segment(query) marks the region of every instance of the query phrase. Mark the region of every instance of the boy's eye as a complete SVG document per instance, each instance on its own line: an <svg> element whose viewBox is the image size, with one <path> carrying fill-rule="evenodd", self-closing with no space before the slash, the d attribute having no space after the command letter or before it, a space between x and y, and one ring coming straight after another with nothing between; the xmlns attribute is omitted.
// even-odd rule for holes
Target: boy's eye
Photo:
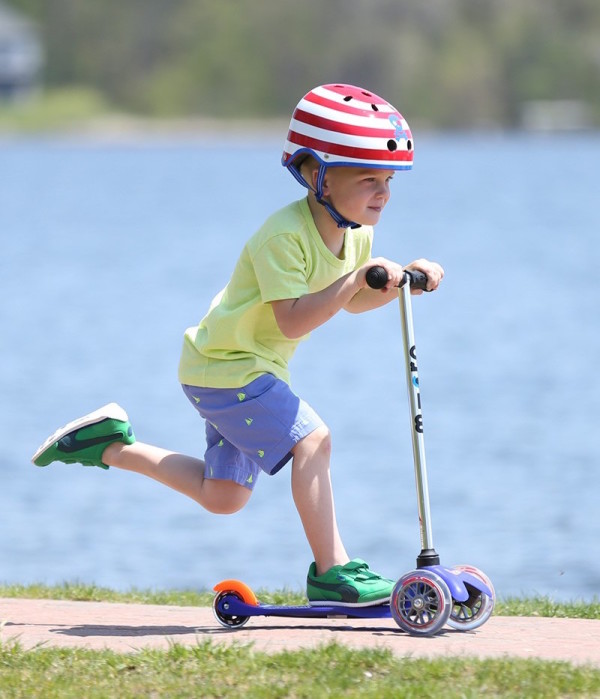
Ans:
<svg viewBox="0 0 600 699"><path fill-rule="evenodd" d="M360 178L360 182L367 184L371 184L383 181L387 184L393 179L394 175L393 174L386 177L385 176L385 180L381 180L381 176L375 175L365 175Z"/></svg>

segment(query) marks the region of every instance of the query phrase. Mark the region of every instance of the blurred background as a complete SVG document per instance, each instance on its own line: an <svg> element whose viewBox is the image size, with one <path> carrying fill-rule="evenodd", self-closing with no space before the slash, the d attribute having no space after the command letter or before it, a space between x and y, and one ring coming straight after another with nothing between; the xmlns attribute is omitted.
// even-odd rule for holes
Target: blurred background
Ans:
<svg viewBox="0 0 600 699"><path fill-rule="evenodd" d="M42 128L48 119L74 119L116 112L151 117L206 117L236 119L288 117L291 108L310 87L332 81L352 82L397 100L418 128L586 128L600 124L600 8L596 0L529 0L431 0L425 4L398 0L302 0L264 0L260 2L197 0L142 0L93 2L89 0L1 0L0 9L0 90L6 100L21 103L34 96L41 119L35 125Z"/></svg>
<svg viewBox="0 0 600 699"><path fill-rule="evenodd" d="M304 194L279 163L289 117L299 98L318 83L347 82L367 87L399 107L414 131L415 170L395 177L392 197L375 234L374 252L405 263L422 256L441 261L447 271L442 290L414 300L435 543L444 564L473 563L492 577L500 596L541 594L560 599L597 598L600 590L599 457L600 378L598 165L600 156L600 5L594 0L431 0L425 4L394 0L263 0L259 3L225 0L129 0L0 0L0 373L0 583L81 581L120 588L209 588L221 578L236 577L255 587L302 589L311 556L291 500L288 468L274 478L262 477L247 509L229 518L210 515L179 494L132 474L56 464L39 470L29 460L38 445L57 427L114 399L127 409L139 439L202 456L203 427L176 384L182 333L202 317L212 297L224 286L245 242L271 212ZM332 470L340 525L349 552L394 578L414 567L419 541L398 309L395 303L359 317L341 313L300 347L291 364L294 388L314 406L333 430Z"/></svg>

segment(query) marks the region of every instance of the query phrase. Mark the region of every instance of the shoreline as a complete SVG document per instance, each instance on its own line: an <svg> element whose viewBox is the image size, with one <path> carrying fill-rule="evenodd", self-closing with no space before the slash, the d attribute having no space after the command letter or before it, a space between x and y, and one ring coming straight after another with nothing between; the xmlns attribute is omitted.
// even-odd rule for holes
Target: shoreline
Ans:
<svg viewBox="0 0 600 699"><path fill-rule="evenodd" d="M195 118L157 118L139 117L123 114L108 114L103 116L77 119L65 119L64 123L38 127L12 127L0 122L0 143L22 140L59 140L95 142L122 143L173 141L202 143L214 139L221 145L224 139L230 138L238 146L249 140L253 145L257 142L283 142L289 126L289 119L281 117L239 119ZM418 127L422 138L436 137L447 132L466 139L525 137L539 139L555 138L559 134L561 138L600 137L600 129L572 130L555 131L526 129L511 129L496 127L462 130L443 130L425 124Z"/></svg>
<svg viewBox="0 0 600 699"><path fill-rule="evenodd" d="M281 141L285 138L290 120L278 119L223 120L215 119L152 119L115 115L109 116L69 122L61 126L51 126L47 128L9 128L0 126L0 142L30 139L41 140L79 140L117 143L175 141L194 142L204 142L217 139L221 142L228 137L237 145L250 138L253 143L260 142Z"/></svg>

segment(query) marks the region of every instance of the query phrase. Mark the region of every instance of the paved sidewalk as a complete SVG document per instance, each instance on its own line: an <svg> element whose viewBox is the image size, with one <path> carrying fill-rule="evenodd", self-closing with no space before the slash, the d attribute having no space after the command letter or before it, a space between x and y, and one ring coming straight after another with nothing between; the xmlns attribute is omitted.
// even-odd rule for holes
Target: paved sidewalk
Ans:
<svg viewBox="0 0 600 699"><path fill-rule="evenodd" d="M349 620L345 619L317 620L255 617L239 630L229 631L218 625L209 607L191 607L0 598L0 641L18 640L26 649L53 646L102 649L106 648L121 652L132 652L144 648L166 648L173 643L192 645L203 642L252 644L256 650L271 652L313 647L333 641L355 648L377 647L390 649L396 655L406 657L468 656L484 658L513 656L567 661L576 664L590 664L600 668L600 620L590 620L492 616L488 622L475 631L466 633L448 629L433 637L412 637L400 631L392 619Z"/></svg>

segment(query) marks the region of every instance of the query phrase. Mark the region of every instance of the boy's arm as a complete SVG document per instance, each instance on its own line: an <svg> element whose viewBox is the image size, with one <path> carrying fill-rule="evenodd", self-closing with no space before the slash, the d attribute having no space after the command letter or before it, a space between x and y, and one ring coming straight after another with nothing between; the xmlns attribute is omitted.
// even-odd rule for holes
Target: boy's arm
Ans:
<svg viewBox="0 0 600 699"><path fill-rule="evenodd" d="M346 311L357 314L383 306L392 300L398 298L398 289L393 287L377 290L366 287L355 294L344 307Z"/></svg>
<svg viewBox="0 0 600 699"><path fill-rule="evenodd" d="M371 289L367 286L356 293L344 307L348 311L352 313L359 313L379 307L398 297L396 286L397 282L391 283L388 279L388 285L380 290L375 290ZM410 270L418 270L426 274L428 280L427 291L432 291L438 288L444 274L442 267L438 264L424 259L419 259L406 266L405 269ZM422 290L412 290L411 293L415 295L422 294ZM369 267L380 262L374 260L369 263Z"/></svg>
<svg viewBox="0 0 600 699"><path fill-rule="evenodd" d="M354 271L345 275L321 291L307 294L295 299L285 299L271 302L276 321L282 333L289 338L300 338L326 322L343 308L354 313L362 312L382 306L397 297L397 287L403 276L403 267L383 258L376 258ZM432 291L438 288L444 273L440 265L421 259L407 265L406 269L418 269L428 276L428 290ZM369 288L366 281L366 273L371 266L383 266L388 273L388 282L384 288L377 290ZM420 290L412 293L422 293Z"/></svg>
<svg viewBox="0 0 600 699"><path fill-rule="evenodd" d="M295 299L284 299L271 302L276 321L282 333L290 339L299 338L307 334L327 321L348 304L353 297L366 285L366 271L361 268L342 277L321 291L307 294Z"/></svg>
<svg viewBox="0 0 600 699"><path fill-rule="evenodd" d="M321 291L304 295L298 298L279 300L271 302L276 321L282 333L289 338L299 338L310 332L327 321L343 308L353 305L353 299L357 297L369 299L368 306L362 307L364 302L360 301L361 311L377 307L397 296L393 289L402 279L403 270L401 266L381 258L376 258L354 271L343 276ZM389 277L387 285L381 290L373 290L367 287L366 276L367 269L375 265L381 265L387 269Z"/></svg>

